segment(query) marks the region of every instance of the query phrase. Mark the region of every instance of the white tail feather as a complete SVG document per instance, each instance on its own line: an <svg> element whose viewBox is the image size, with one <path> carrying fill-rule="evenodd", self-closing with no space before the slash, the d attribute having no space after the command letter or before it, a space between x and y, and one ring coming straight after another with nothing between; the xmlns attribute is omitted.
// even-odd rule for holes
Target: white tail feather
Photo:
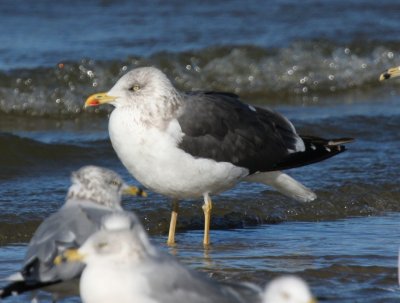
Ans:
<svg viewBox="0 0 400 303"><path fill-rule="evenodd" d="M24 281L24 278L20 272L15 272L17 273L14 273L7 277L3 279L0 280L2 281L10 281L15 282L20 281Z"/></svg>
<svg viewBox="0 0 400 303"><path fill-rule="evenodd" d="M272 186L281 193L287 196L302 202L309 202L314 200L318 197L315 193L300 183L288 175L279 171L259 173L247 177L245 181L261 183Z"/></svg>

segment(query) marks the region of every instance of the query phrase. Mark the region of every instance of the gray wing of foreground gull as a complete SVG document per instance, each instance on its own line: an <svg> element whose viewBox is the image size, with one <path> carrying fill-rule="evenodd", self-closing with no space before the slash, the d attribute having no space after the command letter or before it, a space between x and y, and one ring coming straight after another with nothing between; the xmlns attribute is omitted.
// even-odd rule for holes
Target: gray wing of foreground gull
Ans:
<svg viewBox="0 0 400 303"><path fill-rule="evenodd" d="M185 302L198 303L243 303L247 302L240 293L235 290L232 285L228 286L220 284L217 282L207 278L204 275L191 270L183 266L171 257L166 255L161 255L159 259L152 260L146 264L147 272L154 272L150 275L149 283L155 291L151 295L157 302L170 303L181 303Z"/></svg>
<svg viewBox="0 0 400 303"><path fill-rule="evenodd" d="M182 264L172 256L163 252L151 243L146 232L140 222L134 214L125 212L126 213L115 213L104 218L102 229L94 234L78 249L69 249L57 258L57 263L62 261L71 262L81 261L87 264L83 272L80 282L80 292L82 301L86 303L131 302L178 303L248 303L245 298L231 286L227 286L200 273L194 271ZM109 285L109 287L96 288L97 285Z"/></svg>

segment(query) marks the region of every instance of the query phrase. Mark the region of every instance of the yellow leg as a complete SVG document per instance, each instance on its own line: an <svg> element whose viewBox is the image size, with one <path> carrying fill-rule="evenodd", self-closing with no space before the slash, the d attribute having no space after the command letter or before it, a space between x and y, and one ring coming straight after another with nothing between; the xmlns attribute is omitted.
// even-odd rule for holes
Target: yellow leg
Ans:
<svg viewBox="0 0 400 303"><path fill-rule="evenodd" d="M171 246L175 244L175 234L177 219L179 207L179 203L178 200L173 200L172 203L172 208L170 224L168 237L167 244L167 245Z"/></svg>
<svg viewBox="0 0 400 303"><path fill-rule="evenodd" d="M210 221L211 217L212 203L211 199L207 193L205 196L204 194L204 205L201 207L203 208L205 221L204 222L204 237L203 244L205 245L209 245L210 243L209 231L210 229Z"/></svg>

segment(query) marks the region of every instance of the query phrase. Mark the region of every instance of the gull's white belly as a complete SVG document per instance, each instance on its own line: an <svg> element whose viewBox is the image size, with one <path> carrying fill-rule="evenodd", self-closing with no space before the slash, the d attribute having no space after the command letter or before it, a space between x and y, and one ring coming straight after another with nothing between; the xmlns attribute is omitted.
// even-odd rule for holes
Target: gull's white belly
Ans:
<svg viewBox="0 0 400 303"><path fill-rule="evenodd" d="M109 261L91 265L89 264L85 269L80 280L80 293L83 303L108 303L112 302L121 303L156 303L159 301L152 299L149 295L152 290L145 276L141 275L135 274L135 268L133 268L127 264L122 264L126 266L114 266L113 262Z"/></svg>
<svg viewBox="0 0 400 303"><path fill-rule="evenodd" d="M156 192L175 198L194 198L199 197L206 193L214 194L231 188L242 178L248 174L247 169L237 167L227 162L217 162L207 159L197 159L180 149L176 147L181 131L177 121L172 121L166 131L153 127L148 128L140 123L135 123L131 111L130 115L125 111L115 109L110 118L109 129L111 142L117 154L127 169L140 183Z"/></svg>

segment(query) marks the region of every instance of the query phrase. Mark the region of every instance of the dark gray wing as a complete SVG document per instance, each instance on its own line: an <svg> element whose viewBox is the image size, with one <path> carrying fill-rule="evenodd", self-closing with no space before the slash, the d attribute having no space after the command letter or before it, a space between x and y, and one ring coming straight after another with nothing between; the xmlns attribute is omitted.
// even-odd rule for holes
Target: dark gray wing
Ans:
<svg viewBox="0 0 400 303"><path fill-rule="evenodd" d="M319 138L315 141L304 141L295 131L294 127L285 117L274 111L251 106L242 103L237 95L227 93L205 92L195 92L184 95L185 101L183 111L178 120L184 134L183 138L178 147L196 157L213 159L219 162L230 162L237 166L246 167L252 173L259 171L270 171L290 168L305 165L328 158L344 150L342 147L328 150L324 146L330 141Z"/></svg>
<svg viewBox="0 0 400 303"><path fill-rule="evenodd" d="M155 290L151 295L157 302L170 303L181 303L185 302L196 303L244 303L248 301L243 299L240 294L230 287L223 286L216 281L207 278L200 273L195 272L188 269L182 265L170 256L166 255L162 255L160 260L157 263L152 260L146 266L146 275L150 285Z"/></svg>
<svg viewBox="0 0 400 303"><path fill-rule="evenodd" d="M24 263L22 274L27 281L34 281L47 282L63 280L67 280L78 277L82 273L83 265L79 263L63 263L59 265L54 265L54 258L67 248L78 247L92 234L100 228L101 218L112 211L102 208L77 206L64 207L44 221L39 227L35 233L29 244Z"/></svg>

